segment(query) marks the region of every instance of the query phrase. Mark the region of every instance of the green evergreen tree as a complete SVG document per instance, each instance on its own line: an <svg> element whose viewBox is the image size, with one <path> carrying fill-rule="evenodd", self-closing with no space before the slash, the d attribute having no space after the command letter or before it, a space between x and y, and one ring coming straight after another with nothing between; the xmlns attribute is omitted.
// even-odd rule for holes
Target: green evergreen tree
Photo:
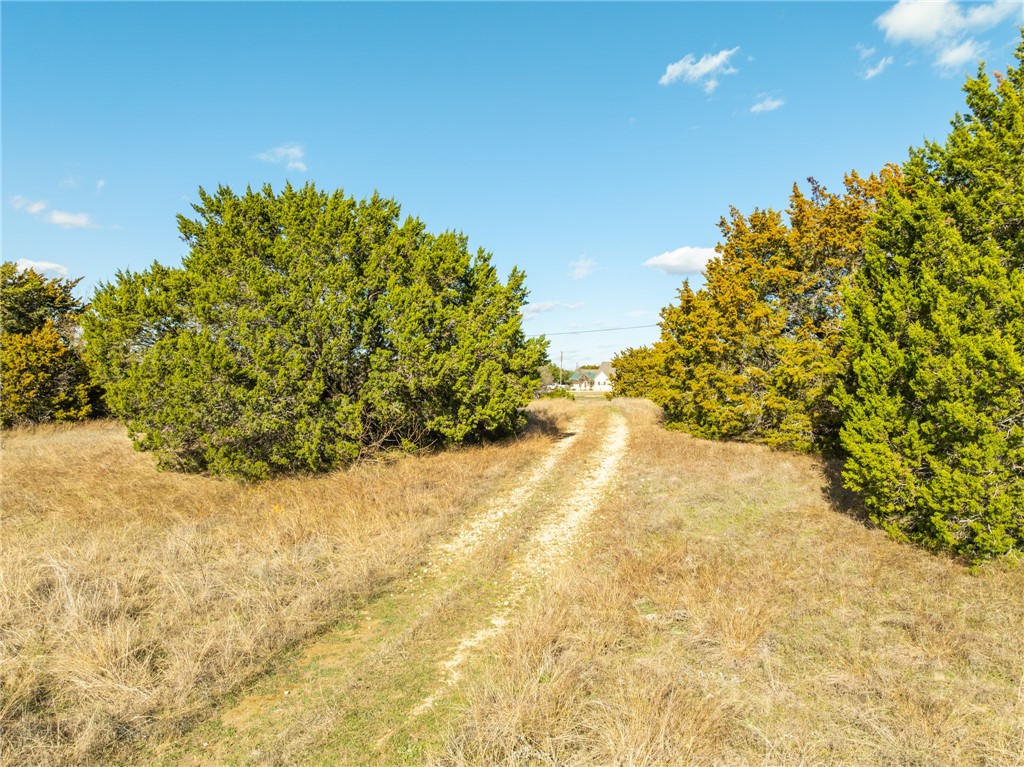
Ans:
<svg viewBox="0 0 1024 767"><path fill-rule="evenodd" d="M664 387L663 374L664 361L658 346L643 346L635 348L628 348L614 356L612 364L616 372L612 382L612 392L614 396L647 398L658 402L662 397L661 391Z"/></svg>
<svg viewBox="0 0 1024 767"><path fill-rule="evenodd" d="M832 194L811 178L811 196L806 196L794 184L787 216L768 208L745 215L735 209L719 223L723 238L706 269L706 286L695 293L685 282L675 304L662 310L662 338L655 346L665 374L655 400L665 408L667 424L703 437L747 439L798 450L835 450L838 431L838 413L831 399L844 364L839 332L843 311L840 288L862 261L864 232L887 180L898 179L898 169L887 167L879 177L848 174L843 195Z"/></svg>
<svg viewBox="0 0 1024 767"><path fill-rule="evenodd" d="M83 310L83 303L74 297L73 290L80 280L46 277L31 269L20 269L12 262L4 262L0 267L0 426L7 427L17 423L38 423L48 421L78 420L88 417L92 410L87 370L81 356L78 334L78 319Z"/></svg>
<svg viewBox="0 0 1024 767"><path fill-rule="evenodd" d="M852 363L840 401L843 420L842 443L849 455L843 475L848 486L862 493L870 515L892 535L956 553L975 561L1024 549L1024 103L1024 31L1015 67L993 84L982 68L965 85L968 114L956 116L945 144L929 143L913 152L904 167L904 189L891 189L868 236L865 264L847 298L849 316L843 335Z"/></svg>
<svg viewBox="0 0 1024 767"><path fill-rule="evenodd" d="M143 273L124 272L99 289L84 323L89 354L112 411L125 421L139 448L155 450L164 466L255 478L286 471L319 471L383 447L453 444L511 433L525 422L521 410L533 395L546 341L526 339L521 329L521 309L525 301L524 275L516 269L502 285L485 251L470 254L463 235L430 235L417 219L401 221L398 203L377 196L358 202L339 191L328 194L309 185L275 194L270 187L239 196L223 186L213 196L201 189L196 220L179 215L179 228L190 251L179 270L155 265Z"/></svg>

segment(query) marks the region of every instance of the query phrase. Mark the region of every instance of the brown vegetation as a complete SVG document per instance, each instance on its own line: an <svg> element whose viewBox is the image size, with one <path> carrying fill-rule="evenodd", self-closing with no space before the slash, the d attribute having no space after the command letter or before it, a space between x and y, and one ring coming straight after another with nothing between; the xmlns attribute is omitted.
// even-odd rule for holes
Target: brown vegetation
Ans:
<svg viewBox="0 0 1024 767"><path fill-rule="evenodd" d="M825 500L829 484L818 461L753 445L710 443L659 428L655 408L615 401L632 412L632 454L618 493L598 510L591 532L592 545L526 604L518 619L465 671L467 703L448 735L436 765L815 765L1024 765L1024 658L1020 646L1024 619L1024 571L989 568L973 574L955 562L892 541Z"/></svg>
<svg viewBox="0 0 1024 767"><path fill-rule="evenodd" d="M219 701L259 673L283 649L340 620L419 564L429 543L551 444L545 432L558 408L549 407L525 438L490 446L369 463L323 477L290 479L255 485L154 471L152 457L133 452L122 428L110 423L17 430L4 436L0 520L0 760L6 765L67 765L106 762L146 741L166 739L207 715Z"/></svg>
<svg viewBox="0 0 1024 767"><path fill-rule="evenodd" d="M535 429L520 441L442 454L403 457L326 476L251 485L155 472L149 457L132 452L119 428L106 424L17 431L5 439L0 546L0 722L4 764L267 764L324 763L471 765L1024 765L1024 571L988 566L972 572L957 562L894 542L845 509L820 461L754 445L705 442L661 428L658 410L645 401L535 402ZM605 437L624 415L630 443L601 499L590 506L564 562L510 598L518 574L607 452ZM516 482L535 475L571 417L577 434L534 490L510 494ZM469 536L496 513L495 499L519 499L481 541ZM470 643L497 609L503 617L498 629ZM455 682L444 661L464 648ZM459 557L445 543L474 541Z"/></svg>

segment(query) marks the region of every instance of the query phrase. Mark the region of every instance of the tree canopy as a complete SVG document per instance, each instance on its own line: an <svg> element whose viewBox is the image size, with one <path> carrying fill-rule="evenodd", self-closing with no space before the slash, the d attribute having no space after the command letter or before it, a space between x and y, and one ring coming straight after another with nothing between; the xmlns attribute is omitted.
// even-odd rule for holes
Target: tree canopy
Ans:
<svg viewBox="0 0 1024 767"><path fill-rule="evenodd" d="M678 293L678 302L662 310L661 338L650 352L659 361L661 376L653 379L655 400L665 407L667 423L703 437L750 439L801 450L822 449L835 445L839 420L831 399L844 361L838 334L843 313L840 288L863 260L863 237L876 203L888 182L899 178L898 168L888 167L878 176L847 175L844 195L833 194L810 178L810 195L806 195L794 184L786 216L772 209L756 209L747 216L734 208L719 224L723 237L706 269L706 285L696 293L686 281Z"/></svg>
<svg viewBox="0 0 1024 767"><path fill-rule="evenodd" d="M982 68L965 85L968 114L956 116L945 144L930 142L912 152L904 167L904 186L888 194L868 235L864 268L855 276L847 301L850 315L842 335L852 362L842 397L842 443L849 456L844 474L847 484L861 493L872 516L893 535L962 554L973 560L1024 550L1024 102L1024 32L1015 67L993 81Z"/></svg>
<svg viewBox="0 0 1024 767"><path fill-rule="evenodd" d="M99 288L84 322L89 353L111 410L125 421L139 448L155 451L165 466L257 478L284 471L319 471L383 447L453 444L512 433L525 422L520 410L532 398L547 343L524 337L520 312L527 296L523 273L515 269L502 284L486 251L469 252L467 238L457 233L430 234L417 218L400 219L400 205L377 195L359 202L340 191L327 193L309 185L237 195L225 186L210 194L200 188L195 218L178 217L179 229L190 250L180 269L155 265L141 273L123 272Z"/></svg>
<svg viewBox="0 0 1024 767"><path fill-rule="evenodd" d="M0 267L0 425L6 427L18 423L36 423L54 420L77 420L87 417L91 411L88 373L80 355L77 320L83 311L83 303L73 296L73 290L80 280L48 278L32 269L22 269L12 262L4 262Z"/></svg>
<svg viewBox="0 0 1024 767"><path fill-rule="evenodd" d="M861 495L870 517L895 537L958 554L973 562L1024 552L1024 29L1015 68L989 79L982 65L964 87L968 112L954 117L948 138L913 149L902 167L888 166L876 177L847 176L844 195L832 194L812 180L810 196L794 187L786 217L768 208L745 215L734 209L719 225L724 236L706 270L706 285L696 292L684 281L676 303L662 310L661 339L650 349L628 350L616 359L620 374L617 392L646 393L665 408L667 424L704 437L750 439L793 449L837 452L845 458L844 484Z"/></svg>

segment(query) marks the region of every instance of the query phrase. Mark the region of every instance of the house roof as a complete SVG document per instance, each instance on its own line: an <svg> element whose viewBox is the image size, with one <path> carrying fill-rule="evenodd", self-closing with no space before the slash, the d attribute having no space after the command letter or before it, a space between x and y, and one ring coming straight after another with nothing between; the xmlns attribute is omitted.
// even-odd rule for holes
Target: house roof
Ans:
<svg viewBox="0 0 1024 767"><path fill-rule="evenodd" d="M603 372L609 378L614 377L615 370L610 362L602 362L598 367L581 367L574 371L568 379L569 383L577 382L583 379L588 380L593 383L598 375Z"/></svg>

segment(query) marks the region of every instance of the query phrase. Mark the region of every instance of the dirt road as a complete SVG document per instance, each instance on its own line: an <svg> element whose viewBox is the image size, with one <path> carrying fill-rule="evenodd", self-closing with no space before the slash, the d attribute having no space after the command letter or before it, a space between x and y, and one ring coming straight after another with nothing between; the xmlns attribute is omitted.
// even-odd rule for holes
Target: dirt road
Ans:
<svg viewBox="0 0 1024 767"><path fill-rule="evenodd" d="M584 408L579 418L553 442L545 457L519 477L511 477L507 489L475 511L458 532L435 546L420 569L382 598L367 606L358 620L336 628L298 650L272 674L169 752L157 755L158 763L199 765L368 764L420 763L459 704L459 683L468 659L486 658L487 643L514 622L518 605L534 586L547 577L586 539L588 519L614 484L628 445L627 421L611 407Z"/></svg>

